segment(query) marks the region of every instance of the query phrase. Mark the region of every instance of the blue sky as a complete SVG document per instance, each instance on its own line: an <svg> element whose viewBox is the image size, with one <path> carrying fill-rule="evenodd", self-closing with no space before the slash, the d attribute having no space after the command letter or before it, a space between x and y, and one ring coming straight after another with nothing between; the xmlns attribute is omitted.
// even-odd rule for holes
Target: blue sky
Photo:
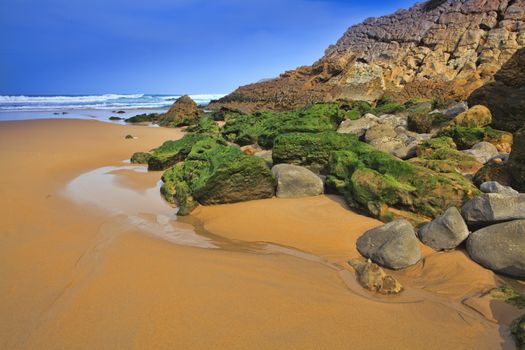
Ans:
<svg viewBox="0 0 525 350"><path fill-rule="evenodd" d="M312 63L321 57L326 47L336 41L351 24L357 23L368 17L388 14L400 8L408 8L415 1L399 0L372 1L284 0L214 0L0 0L0 94L82 94L115 93L227 93L241 85L276 76L283 71Z"/></svg>

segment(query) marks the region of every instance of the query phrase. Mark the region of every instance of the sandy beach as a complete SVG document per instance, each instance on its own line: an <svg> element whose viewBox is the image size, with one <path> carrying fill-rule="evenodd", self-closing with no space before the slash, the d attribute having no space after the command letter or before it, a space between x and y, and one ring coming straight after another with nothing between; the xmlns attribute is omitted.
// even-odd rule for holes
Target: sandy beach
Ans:
<svg viewBox="0 0 525 350"><path fill-rule="evenodd" d="M166 140L180 138L183 134L176 129L121 125L82 120L32 120L0 123L0 160L3 165L0 181L0 332L1 349L397 349L515 349L507 324L521 313L507 304L480 295L501 283L501 278L470 260L462 250L439 254L422 246L424 259L415 266L394 274L407 289L400 295L384 297L368 293L359 286L346 260L359 256L354 241L366 230L382 223L351 212L338 197L323 196L303 199L273 199L212 207L200 207L189 218L177 219L173 208L164 203L158 193L159 172L150 173L124 162L133 152L150 150ZM127 134L134 134L137 139L125 140Z"/></svg>

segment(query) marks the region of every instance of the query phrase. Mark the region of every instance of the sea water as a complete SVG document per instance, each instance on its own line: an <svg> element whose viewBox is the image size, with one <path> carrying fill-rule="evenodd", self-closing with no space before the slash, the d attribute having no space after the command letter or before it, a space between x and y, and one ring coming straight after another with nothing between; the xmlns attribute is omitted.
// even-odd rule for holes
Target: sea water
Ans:
<svg viewBox="0 0 525 350"><path fill-rule="evenodd" d="M138 114L147 113L161 113L166 111L180 95L125 94L103 94L101 95L51 95L47 96L25 95L0 95L0 121L57 118L94 119L108 121L110 116L116 116L124 118L128 118ZM221 98L225 94L198 94L189 96L199 105L206 105L212 100ZM118 114L117 111L125 111L126 113Z"/></svg>

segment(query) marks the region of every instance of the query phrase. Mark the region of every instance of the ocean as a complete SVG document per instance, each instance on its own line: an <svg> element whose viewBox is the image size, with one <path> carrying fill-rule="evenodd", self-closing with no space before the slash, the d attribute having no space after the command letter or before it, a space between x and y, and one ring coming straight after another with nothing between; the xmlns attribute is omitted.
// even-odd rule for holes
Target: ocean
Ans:
<svg viewBox="0 0 525 350"><path fill-rule="evenodd" d="M0 121L36 119L55 118L94 119L109 121L109 117L114 115L126 118L143 113L157 113L166 111L180 95L142 94L103 94L99 95L50 95L46 96L28 95L0 95ZM206 105L212 100L221 98L225 94L197 94L189 96L199 105ZM113 112L125 110L126 114L118 115Z"/></svg>

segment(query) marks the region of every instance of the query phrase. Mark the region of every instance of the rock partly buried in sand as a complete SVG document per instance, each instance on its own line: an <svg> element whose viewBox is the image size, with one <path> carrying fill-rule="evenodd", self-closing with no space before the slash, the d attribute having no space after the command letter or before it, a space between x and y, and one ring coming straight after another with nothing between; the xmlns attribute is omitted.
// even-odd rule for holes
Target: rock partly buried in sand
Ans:
<svg viewBox="0 0 525 350"><path fill-rule="evenodd" d="M402 219L398 219L380 227L369 230L357 240L357 249L363 256L370 259L379 265L394 269L402 269L415 264L420 260L421 256L420 250L413 226L406 220Z"/></svg>
<svg viewBox="0 0 525 350"><path fill-rule="evenodd" d="M447 250L456 248L469 236L469 230L458 209L454 207L447 210L443 215L438 217L434 220L421 228L418 233L421 240L424 244L436 250Z"/></svg>
<svg viewBox="0 0 525 350"><path fill-rule="evenodd" d="M401 292L403 288L401 284L393 277L385 273L383 269L376 264L369 260L365 262L357 259L348 260L348 264L353 267L356 272L358 281L363 287L371 291L383 294L397 294Z"/></svg>
<svg viewBox="0 0 525 350"><path fill-rule="evenodd" d="M467 241L467 249L471 258L483 266L496 272L519 278L525 278L525 220L516 220L486 227L471 234Z"/></svg>
<svg viewBox="0 0 525 350"><path fill-rule="evenodd" d="M176 202L179 208L178 215L187 215L194 209L197 204L210 205L241 202L251 200L270 198L275 194L275 180L272 173L262 158L246 155L237 147L221 145L211 138L207 138L194 144L185 159L166 171L163 175L164 184L161 189L163 195L169 202Z"/></svg>
<svg viewBox="0 0 525 350"><path fill-rule="evenodd" d="M163 126L172 127L177 127L193 125L197 124L199 122L200 118L204 116L204 112L198 109L198 106L189 96L185 95L175 101L168 111L168 112L164 114L159 117L159 125Z"/></svg>
<svg viewBox="0 0 525 350"><path fill-rule="evenodd" d="M511 332L514 336L515 337L518 348L518 350L524 350L525 348L525 315L523 315L517 319L512 323L511 328Z"/></svg>
<svg viewBox="0 0 525 350"><path fill-rule="evenodd" d="M341 123L337 131L338 133L347 134L351 134L355 135L360 138L364 136L367 130L373 127L378 124L379 118L372 114L369 113L356 120L346 120Z"/></svg>
<svg viewBox="0 0 525 350"><path fill-rule="evenodd" d="M151 158L151 154L150 153L142 152L137 152L133 154L130 160L132 164L148 164L149 159Z"/></svg>
<svg viewBox="0 0 525 350"><path fill-rule="evenodd" d="M306 168L299 166L288 164L278 164L273 167L272 171L277 181L277 197L282 198L296 198L320 195L324 193L324 184L320 177Z"/></svg>
<svg viewBox="0 0 525 350"><path fill-rule="evenodd" d="M129 134L125 136L125 139L135 139L136 137L130 134Z"/></svg>
<svg viewBox="0 0 525 350"><path fill-rule="evenodd" d="M490 125L492 121L492 115L490 111L487 107L481 105L477 105L462 113L456 116L454 120L450 124L465 127L484 127Z"/></svg>
<svg viewBox="0 0 525 350"><path fill-rule="evenodd" d="M488 226L493 224L520 219L525 219L525 194L513 195L508 195L496 193L489 193L474 198L466 203L463 207L461 211L463 217L469 226L478 227Z"/></svg>
<svg viewBox="0 0 525 350"><path fill-rule="evenodd" d="M492 144L487 142L480 142L472 147L471 149L463 151L463 152L472 156L478 161L483 164L487 163L491 159L499 154L499 152L496 147Z"/></svg>
<svg viewBox="0 0 525 350"><path fill-rule="evenodd" d="M480 188L482 192L487 193L498 193L504 195L510 196L514 196L519 194L520 193L512 188L513 187L508 186L504 186L499 183L500 182L494 181L488 181L490 182L485 182L481 184Z"/></svg>

